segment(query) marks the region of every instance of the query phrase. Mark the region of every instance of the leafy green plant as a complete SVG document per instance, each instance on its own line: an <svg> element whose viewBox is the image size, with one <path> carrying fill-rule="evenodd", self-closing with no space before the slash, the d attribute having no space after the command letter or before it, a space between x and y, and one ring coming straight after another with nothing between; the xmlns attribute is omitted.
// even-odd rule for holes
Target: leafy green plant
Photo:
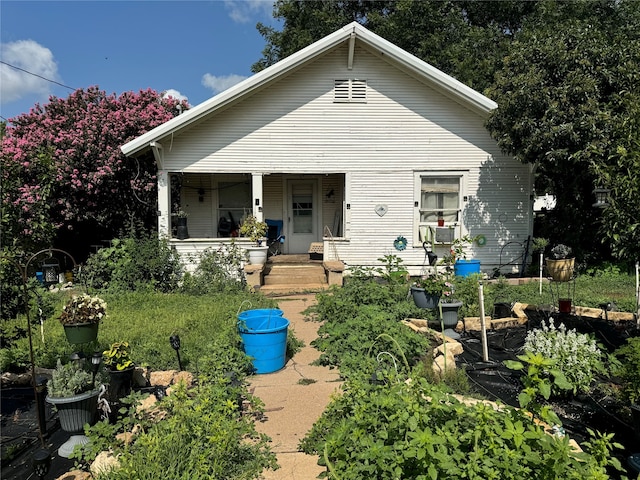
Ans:
<svg viewBox="0 0 640 480"><path fill-rule="evenodd" d="M327 467L326 477L348 479L378 478L435 479L445 478L453 480L473 478L514 479L530 478L545 479L561 478L565 479L608 478L605 469L606 459L572 451L568 438L549 435L525 411L502 405L495 408L482 402L464 403L421 378L413 378L408 381L377 384L350 378L344 385L342 395L335 396L321 417L301 442L300 447L305 453L320 455L319 464Z"/></svg>
<svg viewBox="0 0 640 480"><path fill-rule="evenodd" d="M525 338L524 350L535 355L539 355L552 361L555 369L562 373L565 379L569 383L574 394L580 392L588 392L596 374L606 372L603 354L592 337L586 334L577 333L574 329L568 331L562 322L556 329L553 318L550 318L548 324L543 321L540 329L532 329ZM554 388L551 393L555 394L563 393Z"/></svg>
<svg viewBox="0 0 640 480"><path fill-rule="evenodd" d="M250 238L251 241L258 245L260 240L264 239L268 229L268 227L266 223L257 219L257 217L252 214L250 214L245 217L240 227L239 233L243 236Z"/></svg>
<svg viewBox="0 0 640 480"><path fill-rule="evenodd" d="M640 400L640 337L632 337L627 339L626 344L617 349L614 353L614 357L618 359L617 365L615 372L620 378L622 382L622 391L624 396L632 403L638 403Z"/></svg>
<svg viewBox="0 0 640 480"><path fill-rule="evenodd" d="M408 273L404 266L404 262L402 258L393 254L387 254L377 260L383 264L383 268L376 268L377 273L385 280L389 283L405 283L407 279Z"/></svg>
<svg viewBox="0 0 640 480"><path fill-rule="evenodd" d="M118 455L120 468L101 475L100 479L129 479L133 477L143 480L156 479L160 477L202 480L214 478L257 478L266 469L277 469L276 457L269 449L267 436L256 432L252 416L243 415L237 400L237 390L229 387L225 379L219 378L187 390L183 383L159 404L166 417L161 421L149 424L135 436L132 445L113 445ZM260 413L260 404L256 401L251 409Z"/></svg>
<svg viewBox="0 0 640 480"><path fill-rule="evenodd" d="M242 267L246 252L232 239L230 243L223 244L217 249L208 249L198 255L196 268L194 273L185 273L180 291L194 295L203 295L218 292L243 290L246 286L246 282Z"/></svg>
<svg viewBox="0 0 640 480"><path fill-rule="evenodd" d="M555 360L546 358L540 353L527 352L523 355L518 355L519 361L508 360L504 362L508 368L518 371L525 371L521 379L524 386L518 397L521 408L526 408L544 421L552 425L561 425L561 422L555 413L547 406L541 404L538 400L539 395L547 401L550 397L553 389L568 390L573 386L566 379L560 370L555 368Z"/></svg>
<svg viewBox="0 0 640 480"><path fill-rule="evenodd" d="M155 235L137 238L133 236L112 240L111 246L100 249L89 257L85 265L78 275L78 280L89 288L99 290L107 290L115 292L135 291L133 290L170 292L176 290L182 277L184 268L181 262L179 255L168 243L167 239L160 239Z"/></svg>
<svg viewBox="0 0 640 480"><path fill-rule="evenodd" d="M107 368L113 370L121 371L133 365L133 362L130 357L130 347L128 342L115 342L111 344L109 349L103 352L104 363Z"/></svg>
<svg viewBox="0 0 640 480"><path fill-rule="evenodd" d="M73 396L93 390L100 385L100 378L94 384L94 377L92 373L82 367L76 360L63 365L58 359L57 367L52 373L52 379L47 383L48 395L53 398L63 398Z"/></svg>
<svg viewBox="0 0 640 480"><path fill-rule="evenodd" d="M335 289L328 293L319 294L317 305L309 310L317 319L324 322L318 331L319 337L311 343L322 353L316 363L339 368L341 375L346 376L369 374L376 365L375 355L380 351L403 352L413 366L424 353L429 342L426 338L416 335L399 321L421 311L413 303L407 300L407 286L388 284L382 284L366 279L353 279L341 289ZM375 350L370 349L375 343ZM388 336L380 338L383 333Z"/></svg>

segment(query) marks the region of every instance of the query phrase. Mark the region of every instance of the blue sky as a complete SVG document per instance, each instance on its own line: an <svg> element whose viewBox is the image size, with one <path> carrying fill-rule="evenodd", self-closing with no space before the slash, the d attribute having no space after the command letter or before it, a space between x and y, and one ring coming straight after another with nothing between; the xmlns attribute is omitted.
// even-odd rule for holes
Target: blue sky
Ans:
<svg viewBox="0 0 640 480"><path fill-rule="evenodd" d="M0 115L6 119L28 112L36 103L47 104L50 94L65 99L74 89L96 86L110 94L150 88L160 92L171 91L174 96L187 98L190 104L195 105L251 75L250 66L260 59L265 42L255 28L258 21L281 29L272 17L273 0L127 1L20 1L1 0L0 5L0 60L5 63L0 63ZM12 67L6 63L61 84L56 84Z"/></svg>

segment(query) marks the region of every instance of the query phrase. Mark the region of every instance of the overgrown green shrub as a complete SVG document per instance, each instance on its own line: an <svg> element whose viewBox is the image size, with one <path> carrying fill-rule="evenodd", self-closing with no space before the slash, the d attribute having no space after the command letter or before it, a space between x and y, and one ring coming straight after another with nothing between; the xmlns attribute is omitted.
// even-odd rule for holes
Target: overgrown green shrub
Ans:
<svg viewBox="0 0 640 480"><path fill-rule="evenodd" d="M636 403L640 402L640 337L627 338L627 343L615 351L614 355L620 362L616 369L616 374L622 379L622 390L625 397L632 403Z"/></svg>
<svg viewBox="0 0 640 480"><path fill-rule="evenodd" d="M97 290L107 290L112 292L141 291L153 291L170 292L176 290L183 273L183 267L178 254L168 243L166 239L161 239L154 235L138 238L132 237L112 240L112 245L101 249L90 256L78 275L78 281L90 289Z"/></svg>
<svg viewBox="0 0 640 480"><path fill-rule="evenodd" d="M137 410L136 406L140 398L140 394L134 394L124 401L130 407L121 409L119 420L113 425L103 421L85 430L91 443L75 450L74 456L83 465L89 464L100 451L111 449L118 457L121 468L101 474L98 478L102 480L140 479L149 480L160 478L185 479L201 479L226 478L249 479L259 478L265 469L278 469L275 456L270 450L268 444L269 438L262 434L257 433L252 416L242 412L242 399L251 404L251 411L259 415L262 410L262 403L250 394L241 382L233 382L228 376L216 371L207 371L195 387L187 389L184 384L180 384L158 404L154 419L148 412ZM135 424L139 431L130 445L125 445L115 439L116 434L130 431Z"/></svg>
<svg viewBox="0 0 640 480"><path fill-rule="evenodd" d="M329 477L354 480L373 478L434 479L446 478L451 480L475 478L490 479L607 479L606 465L615 462L609 455L596 457L573 451L568 438L549 435L525 411L506 406L496 409L481 402L465 404L422 379L403 381L390 379L389 384L373 385L367 382L347 381L343 394L335 397L299 446L306 453L320 455L319 464L327 466ZM606 447L602 442L595 442L599 448Z"/></svg>
<svg viewBox="0 0 640 480"><path fill-rule="evenodd" d="M208 249L192 258L198 263L194 273L185 273L182 284L181 291L192 295L204 295L209 293L238 290L247 287L241 262L245 259L245 252L233 241L228 244L223 244L217 250Z"/></svg>
<svg viewBox="0 0 640 480"><path fill-rule="evenodd" d="M340 368L341 375L347 377L360 374L370 375L377 365L377 355L381 352L388 352L398 359L404 355L412 366L427 352L428 341L399 322L405 318L425 314L424 310L419 309L407 298L408 286L396 284L381 284L369 277L351 277L344 287L319 294L317 298L317 304L308 311L315 314L317 319L324 322L318 331L319 338L311 343L322 353L316 363Z"/></svg>

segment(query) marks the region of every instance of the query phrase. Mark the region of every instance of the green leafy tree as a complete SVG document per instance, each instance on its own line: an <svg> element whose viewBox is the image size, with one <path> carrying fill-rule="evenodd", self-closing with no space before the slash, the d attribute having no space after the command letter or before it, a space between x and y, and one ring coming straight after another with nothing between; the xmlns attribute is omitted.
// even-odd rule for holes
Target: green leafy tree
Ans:
<svg viewBox="0 0 640 480"><path fill-rule="evenodd" d="M615 240L614 235L626 234L625 249L614 247L615 254L631 253L629 247L638 223L637 209L625 216L615 233L606 227L601 235L594 235L593 225L598 223L600 212L590 207L595 201L592 192L603 176L613 184L640 194L640 185L628 168L638 167L636 154L637 144L631 141L630 119L637 114L640 53L638 22L640 6L637 2L541 2L538 12L523 27L523 31L510 47L509 55L488 94L500 105L488 121L488 128L503 150L536 167L536 191L551 192L557 196L557 207L547 215L549 232L541 232L561 242L572 244L579 255L597 249L599 238L604 237ZM615 212L622 213L635 204L625 199ZM615 222L608 217L609 227Z"/></svg>
<svg viewBox="0 0 640 480"><path fill-rule="evenodd" d="M404 0L390 1L308 1L278 0L274 7L274 17L283 21L283 29L279 31L259 23L257 27L267 42L262 58L252 66L254 72L260 71L351 22L356 21L384 38L478 90L482 91L490 85L494 73L500 66L508 45L515 32L519 31L522 21L535 7L534 2L510 1L493 2Z"/></svg>

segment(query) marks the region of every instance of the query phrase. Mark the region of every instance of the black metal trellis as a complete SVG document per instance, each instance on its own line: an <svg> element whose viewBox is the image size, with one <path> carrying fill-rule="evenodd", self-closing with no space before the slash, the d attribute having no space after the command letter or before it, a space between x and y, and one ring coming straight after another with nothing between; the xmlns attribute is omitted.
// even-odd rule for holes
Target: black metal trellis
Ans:
<svg viewBox="0 0 640 480"><path fill-rule="evenodd" d="M48 248L39 251L30 256L23 265L14 258L5 256L5 258L16 266L20 274L22 285L22 293L27 322L27 331L29 343L29 351L31 367L31 382L34 392L34 398L38 400L39 391L42 387L37 384L35 370L35 361L33 347L31 323L29 304L29 292L28 281L29 269L33 261L40 256L46 253L52 258L54 252L63 254L70 258L75 269L77 265L73 256L64 250L53 248ZM44 428L43 413L39 407L36 411L38 423L39 440L43 448L45 447L44 438Z"/></svg>

